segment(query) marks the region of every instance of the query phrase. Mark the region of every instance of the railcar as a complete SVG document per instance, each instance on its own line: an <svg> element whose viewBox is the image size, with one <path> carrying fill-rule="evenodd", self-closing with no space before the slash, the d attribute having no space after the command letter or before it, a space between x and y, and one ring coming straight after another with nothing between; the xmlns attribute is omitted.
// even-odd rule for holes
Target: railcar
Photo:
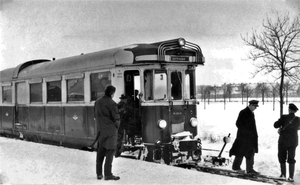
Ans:
<svg viewBox="0 0 300 185"><path fill-rule="evenodd" d="M90 145L96 136L97 125L95 124L93 107L96 99L103 96L105 87L110 84L117 88L114 98L115 102L121 102L120 97L124 96L136 102L131 104L133 112L122 121L125 126L124 142L125 150L141 149L147 161L157 162L162 160L168 164L180 165L199 161L201 156L201 141L195 137L197 133L197 109L195 67L204 64L204 57L200 47L196 44L189 42L182 38L152 43L136 44L65 58L48 60L44 59L34 60L25 62L14 68L5 69L0 72L0 132L1 136L18 137L31 141L58 145L75 148L81 148ZM129 122L134 123L130 125L134 131L130 131L126 126ZM135 92L139 92L137 97Z"/></svg>

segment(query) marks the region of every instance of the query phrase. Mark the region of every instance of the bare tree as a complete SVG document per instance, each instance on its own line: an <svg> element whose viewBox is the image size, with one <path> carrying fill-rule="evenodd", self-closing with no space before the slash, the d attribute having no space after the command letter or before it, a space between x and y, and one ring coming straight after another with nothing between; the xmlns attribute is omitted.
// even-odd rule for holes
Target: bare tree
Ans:
<svg viewBox="0 0 300 185"><path fill-rule="evenodd" d="M214 99L216 103L216 98L217 94L218 86L214 85L213 87L214 95Z"/></svg>
<svg viewBox="0 0 300 185"><path fill-rule="evenodd" d="M262 96L262 102L264 106L265 99L265 95L267 95L269 88L267 84L265 83L258 83L256 88L259 90Z"/></svg>
<svg viewBox="0 0 300 185"><path fill-rule="evenodd" d="M262 72L266 75L267 74L272 74L276 79L280 79L279 95L280 99L280 115L284 114L283 113L283 86L285 78L286 77L292 80L296 80L299 79L300 55L300 45L299 41L300 37L300 25L298 16L292 19L289 14L285 14L284 16L280 16L277 12L277 16L274 20L269 17L262 22L263 29L259 32L254 30L251 35L241 36L246 45L250 46L252 49L248 58L253 60L256 67L255 75Z"/></svg>
<svg viewBox="0 0 300 185"><path fill-rule="evenodd" d="M244 97L245 90L246 84L245 83L241 83L240 86L241 95L242 99L242 105L243 103L244 99L243 101Z"/></svg>
<svg viewBox="0 0 300 185"><path fill-rule="evenodd" d="M207 101L209 105L210 102L210 97L212 89L212 86L208 86L210 85L206 86L205 90L205 94L207 94Z"/></svg>
<svg viewBox="0 0 300 185"><path fill-rule="evenodd" d="M228 85L227 83L226 92L228 95L229 102L231 102L231 98L233 89L233 87L231 83L229 83Z"/></svg>
<svg viewBox="0 0 300 185"><path fill-rule="evenodd" d="M289 81L285 81L283 87L284 92L286 97L286 102L285 100L287 106L288 103L288 91L291 90L292 90L293 86L293 84Z"/></svg>
<svg viewBox="0 0 300 185"><path fill-rule="evenodd" d="M201 86L200 85L199 90L202 96L203 100L204 104L203 102L204 106L204 110L206 107L206 100L207 96L206 98L207 91L206 90L206 86Z"/></svg>
<svg viewBox="0 0 300 185"><path fill-rule="evenodd" d="M246 102L247 100L247 102L250 100L248 100L251 95L253 94L253 90L249 84L245 86Z"/></svg>
<svg viewBox="0 0 300 185"><path fill-rule="evenodd" d="M273 112L275 109L276 97L279 91L279 84L278 83L274 84L270 83L272 84L270 84L272 89L273 103Z"/></svg>
<svg viewBox="0 0 300 185"><path fill-rule="evenodd" d="M224 111L226 108L226 102L227 88L228 87L225 82L222 86L223 93L224 105Z"/></svg>

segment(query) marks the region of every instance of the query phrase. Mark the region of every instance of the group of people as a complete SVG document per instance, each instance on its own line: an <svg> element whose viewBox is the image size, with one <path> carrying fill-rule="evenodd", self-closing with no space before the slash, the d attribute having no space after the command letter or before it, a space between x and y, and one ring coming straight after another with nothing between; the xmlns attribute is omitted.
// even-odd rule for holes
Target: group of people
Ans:
<svg viewBox="0 0 300 185"><path fill-rule="evenodd" d="M252 175L256 175L261 174L253 169L254 161L254 157L255 153L258 153L258 136L255 119L254 112L258 106L259 101L255 100L251 100L246 108L240 111L236 122L237 130L237 135L232 147L229 152L229 156L235 156L232 167L233 170L238 171L245 171L241 169L241 165L244 157L246 158L246 173ZM294 179L295 163L296 163L295 156L296 147L298 146L298 131L300 128L300 118L294 114L299 110L295 104L291 103L288 108L289 114L283 115L274 123L274 127L278 129L278 133L280 134L278 142L278 159L280 164L281 174L279 178L286 179L286 162L289 164L289 176L287 180L293 183Z"/></svg>
<svg viewBox="0 0 300 185"><path fill-rule="evenodd" d="M120 125L120 117L117 103L113 99L116 89L113 85L108 85L105 90L105 95L97 100L94 107L95 113L95 117L99 134L97 151L96 166L97 179L114 180L118 180L121 178L112 174L112 161L117 148L118 132ZM229 156L235 155L232 167L233 170L238 171L242 171L241 166L244 156L246 159L246 174L256 175L260 173L253 169L255 153L258 153L258 136L255 119L254 112L258 106L259 101L255 100L251 100L246 108L240 111L236 123L238 129L236 138L229 153ZM298 110L297 106L291 103L289 106L289 115L283 115L274 123L274 127L277 128L280 135L278 142L278 159L280 164L281 172L280 178L286 178L286 161L289 165L289 174L288 181L293 182L296 161L295 158L295 151L298 144L298 131L300 128L300 118L295 115ZM105 157L104 174L104 177L102 169L104 159Z"/></svg>
<svg viewBox="0 0 300 185"><path fill-rule="evenodd" d="M120 122L121 120L120 126L118 130L118 139L117 144L116 157L119 157L120 155L123 151L123 142L127 142L129 144L134 145L134 138L136 135L140 136L142 131L141 132L141 127L139 109L139 91L135 89L135 93L134 96L129 96L129 97L122 94L120 98L120 102L118 104L118 108L120 116Z"/></svg>

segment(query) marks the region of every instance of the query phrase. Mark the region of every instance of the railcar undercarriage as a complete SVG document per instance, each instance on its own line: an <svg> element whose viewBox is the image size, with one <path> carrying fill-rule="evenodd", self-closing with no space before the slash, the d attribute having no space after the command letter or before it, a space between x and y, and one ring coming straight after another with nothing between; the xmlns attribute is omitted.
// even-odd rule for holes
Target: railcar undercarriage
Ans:
<svg viewBox="0 0 300 185"><path fill-rule="evenodd" d="M231 162L230 158L222 157L222 153L227 143L230 142L230 134L223 138L224 144L218 156L207 156L203 157L202 150L210 150L208 149L203 149L202 144L200 139L191 139L191 133L187 132L181 132L172 136L172 143L162 143L158 140L155 144L140 144L135 146L127 145L123 146L128 149L123 152L122 157L128 157L143 160L149 155L148 148L154 147L153 154L153 162L158 163L170 165L199 171L214 174L227 176L237 178L245 179L259 182L275 184L279 185L288 183L283 179L279 179L281 178L265 175L253 175L242 172L234 171L229 168Z"/></svg>

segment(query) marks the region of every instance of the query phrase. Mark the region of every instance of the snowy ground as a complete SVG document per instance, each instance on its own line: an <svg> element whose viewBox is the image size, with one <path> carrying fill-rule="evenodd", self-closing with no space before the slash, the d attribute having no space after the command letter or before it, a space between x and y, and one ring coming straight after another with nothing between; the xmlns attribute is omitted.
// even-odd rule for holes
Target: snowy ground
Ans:
<svg viewBox="0 0 300 185"><path fill-rule="evenodd" d="M121 177L121 181L100 181L95 178L95 164L96 152L88 152L60 147L4 138L0 137L0 184L53 184L57 185L82 184L141 184L241 184L245 185L250 184L260 184L255 182L205 173L185 169L177 168L161 164L157 164L123 158L115 158L113 165L113 173ZM268 103L259 107L255 112L256 119L259 136L259 152L255 157L255 169L265 174L275 176L279 176L279 165L277 159L277 145L278 135L276 131L273 127L273 123L279 118L278 104L274 112L271 103ZM235 121L240 110L244 108L247 104L235 103L227 103L224 111L224 103L211 103L208 105L200 104L198 110L198 118L201 124L199 126L199 133L201 137L211 138L213 140L220 140L230 132L233 142L236 132ZM297 162L296 165L295 184L300 184L300 152L298 146L296 157ZM203 142L203 148L210 149L221 149L223 142L211 143L207 140ZM222 156L228 157L228 151L233 143L228 143ZM203 150L204 156L210 154L217 156L218 152L211 152ZM245 163L242 167L245 169ZM299 108L300 105L296 104Z"/></svg>
<svg viewBox="0 0 300 185"><path fill-rule="evenodd" d="M0 137L0 169L0 184L14 184L21 185L26 184L31 185L35 184L74 185L119 184L135 184L139 185L144 184L201 184L239 184L248 185L263 184L256 182L206 173L164 165L165 164L157 164L136 160L124 158L116 158L113 163L113 172L122 178L118 181L100 181L96 179L95 172L95 164L96 152L89 152L48 145L29 142L13 139L4 138Z"/></svg>

